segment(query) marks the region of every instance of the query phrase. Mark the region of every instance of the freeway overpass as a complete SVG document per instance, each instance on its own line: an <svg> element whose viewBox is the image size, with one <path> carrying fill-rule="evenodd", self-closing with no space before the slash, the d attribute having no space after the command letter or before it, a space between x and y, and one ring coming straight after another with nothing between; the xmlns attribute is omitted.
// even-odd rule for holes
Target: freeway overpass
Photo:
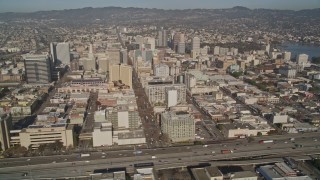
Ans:
<svg viewBox="0 0 320 180"><path fill-rule="evenodd" d="M274 138L275 143L260 144L256 141L249 143L245 140L241 139L221 144L211 144L207 147L199 146L194 146L172 147L152 149L143 149L141 154L135 155L133 150L112 151L91 153L90 157L80 158L78 154L65 155L61 156L32 157L5 159L0 160L0 179L21 179L23 173L28 173L25 179L50 178L56 178L66 176L72 177L79 176L84 176L91 173L96 169L100 169L118 167L125 167L128 169L133 169L133 165L137 163L144 163L153 162L156 169L180 167L184 167L201 163L210 163L214 165L227 165L231 163L246 164L251 163L255 164L262 160L265 161L280 161L282 157L289 156L293 157L296 156L303 159L308 158L308 155L320 154L320 140L315 142L315 138L319 138L319 132L315 133L310 133L300 134L300 137L296 137L294 142L290 141L288 136L285 135ZM221 149L231 149L235 152L231 154L220 154ZM304 145L300 148L296 148L295 144ZM156 156L156 159L152 159L152 156Z"/></svg>

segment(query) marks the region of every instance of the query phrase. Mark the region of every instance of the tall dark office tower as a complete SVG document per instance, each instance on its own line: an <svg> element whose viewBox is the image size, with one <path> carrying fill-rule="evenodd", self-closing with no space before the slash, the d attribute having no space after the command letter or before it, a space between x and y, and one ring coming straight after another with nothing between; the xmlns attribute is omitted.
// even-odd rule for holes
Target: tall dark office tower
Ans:
<svg viewBox="0 0 320 180"><path fill-rule="evenodd" d="M176 53L178 50L178 45L180 41L181 33L177 32L176 32L173 37L173 49Z"/></svg>
<svg viewBox="0 0 320 180"><path fill-rule="evenodd" d="M44 55L40 54L41 55L28 55L26 56L24 61L26 78L28 84L46 84L51 82L52 68L52 62L48 54Z"/></svg>
<svg viewBox="0 0 320 180"><path fill-rule="evenodd" d="M158 46L165 47L167 47L167 31L165 30L160 30L158 33Z"/></svg>

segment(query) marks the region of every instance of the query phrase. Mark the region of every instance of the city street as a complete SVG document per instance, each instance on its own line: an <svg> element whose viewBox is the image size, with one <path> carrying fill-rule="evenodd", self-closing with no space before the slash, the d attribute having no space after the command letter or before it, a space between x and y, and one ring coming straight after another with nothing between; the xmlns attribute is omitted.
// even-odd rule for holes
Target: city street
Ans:
<svg viewBox="0 0 320 180"><path fill-rule="evenodd" d="M160 126L154 114L153 109L149 102L145 92L141 84L138 80L138 78L135 72L133 70L133 87L135 94L137 98L137 102L139 114L141 118L142 123L145 133L148 147L152 148L155 147L161 147L162 143L160 137L161 133Z"/></svg>
<svg viewBox="0 0 320 180"><path fill-rule="evenodd" d="M220 140L225 139L223 135L216 127L216 125L214 121L206 114L196 105L194 103L192 98L188 92L186 97L187 101L187 103L192 104L201 114L201 121L200 125L202 126L202 129L207 131L207 132L210 136L211 137L204 140L207 140L211 141L214 140Z"/></svg>
<svg viewBox="0 0 320 180"><path fill-rule="evenodd" d="M161 147L166 144L165 139L161 138L161 130L159 122L157 120L155 115L153 111L153 108L148 100L148 98L140 82L137 74L133 68L132 76L133 82L132 81L133 87L133 89L137 100L137 104L140 118L141 118L142 123L146 138L148 148L152 148L157 147ZM121 38L121 36L118 29L117 30L118 39L124 49L125 46ZM128 55L128 64L132 66L132 60Z"/></svg>

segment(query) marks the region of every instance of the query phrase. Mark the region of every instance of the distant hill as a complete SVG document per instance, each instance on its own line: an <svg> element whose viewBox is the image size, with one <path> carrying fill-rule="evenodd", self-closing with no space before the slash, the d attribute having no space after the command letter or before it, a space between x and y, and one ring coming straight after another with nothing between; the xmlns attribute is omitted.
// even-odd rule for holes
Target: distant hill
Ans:
<svg viewBox="0 0 320 180"><path fill-rule="evenodd" d="M228 9L196 9L174 10L153 9L143 8L127 8L115 7L93 8L89 7L80 9L52 10L54 11L41 11L29 13L15 13L11 12L5 13L0 13L0 20L5 21L17 20L22 19L34 19L43 20L54 19L73 22L76 21L86 21L98 19L116 21L116 20L129 21L133 19L152 19L159 20L167 18L174 19L188 19L187 16L195 18L195 14L198 19L204 18L215 17L220 15L222 16L239 18L244 17L256 16L260 17L261 13L263 14L287 16L295 15L298 16L303 15L305 16L320 19L320 9L311 9L298 11L288 10L280 10L258 9L254 9L252 10L248 8L240 6L238 6Z"/></svg>
<svg viewBox="0 0 320 180"><path fill-rule="evenodd" d="M220 28L223 26L230 26L230 30L234 30L235 34L239 28L249 29L253 28L262 30L285 31L285 33L290 33L301 32L306 34L304 35L320 35L320 9L313 9L297 11L289 10L252 9L249 9L245 7L237 6L236 7L227 9L195 9L173 10L138 8L126 8L114 7L94 8L70 9L65 10L43 11L28 13L0 13L0 21L9 22L29 19L36 20L50 20L57 23L78 24L84 24L101 23L119 25L136 25L143 24L167 26L185 26L193 28Z"/></svg>

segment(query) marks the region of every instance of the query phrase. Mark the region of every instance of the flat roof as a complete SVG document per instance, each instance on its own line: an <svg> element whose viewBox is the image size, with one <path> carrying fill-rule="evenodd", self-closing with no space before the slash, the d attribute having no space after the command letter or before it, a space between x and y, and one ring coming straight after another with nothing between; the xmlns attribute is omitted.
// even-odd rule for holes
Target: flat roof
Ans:
<svg viewBox="0 0 320 180"><path fill-rule="evenodd" d="M199 180L210 180L210 178L208 177L204 168L194 168L196 169L192 169L193 174L196 179Z"/></svg>
<svg viewBox="0 0 320 180"><path fill-rule="evenodd" d="M206 169L210 176L211 177L223 176L223 175L220 170L216 167L215 167L209 166L211 167L206 167Z"/></svg>
<svg viewBox="0 0 320 180"><path fill-rule="evenodd" d="M250 171L242 171L238 172L234 172L234 177L232 178L248 178L251 177L249 178L253 177L257 177L257 176L254 172Z"/></svg>
<svg viewBox="0 0 320 180"><path fill-rule="evenodd" d="M224 127L229 130L241 128L239 129L255 129L253 126L248 123L241 123L233 122L235 123L228 124L224 124Z"/></svg>
<svg viewBox="0 0 320 180"><path fill-rule="evenodd" d="M274 178L281 178L282 176L273 169L274 165L268 165L264 166L260 166L258 169L258 171L263 172L269 176L267 177Z"/></svg>

